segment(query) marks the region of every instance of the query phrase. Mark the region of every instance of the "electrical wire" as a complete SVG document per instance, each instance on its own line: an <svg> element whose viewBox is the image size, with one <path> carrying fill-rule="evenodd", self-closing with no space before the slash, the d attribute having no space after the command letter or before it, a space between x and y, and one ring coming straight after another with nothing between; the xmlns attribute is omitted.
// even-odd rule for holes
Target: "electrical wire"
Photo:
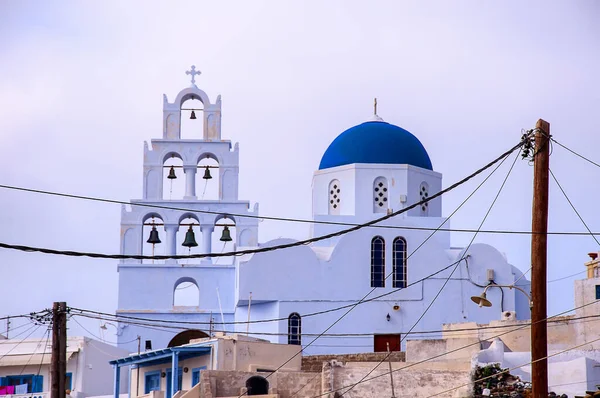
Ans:
<svg viewBox="0 0 600 398"><path fill-rule="evenodd" d="M305 245L343 235L374 225L403 213L437 198L465 183L483 172L508 156L523 145L526 139L523 140L487 164L466 177L444 189L418 202L384 216L349 228L323 235L299 241L273 246L221 253L207 253L188 255L163 255L155 256L97 253L89 252L67 251L36 247L21 245L16 245L0 243L0 247L3 248L31 252L38 252L49 254L80 257L82 256L94 258L123 259L141 259L139 260L152 259L160 260L167 259L184 259L214 257L224 257L267 252Z"/></svg>
<svg viewBox="0 0 600 398"><path fill-rule="evenodd" d="M512 164L487 211L478 227L481 228L485 222L503 190L510 176L519 157L519 153L517 152ZM446 279L437 293L429 304L409 330L408 332L412 331L426 315L440 295L450 280L450 279L458 267L460 267L458 263ZM339 395L340 398L352 390L355 386L359 384L373 372L389 358L392 352L390 350L387 355L364 376L355 384L349 387L350 388ZM467 247L463 250L463 254L461 260L465 258L469 249L477 236L476 232L471 239ZM407 335L405 334L399 343L401 343L406 339Z"/></svg>
<svg viewBox="0 0 600 398"><path fill-rule="evenodd" d="M44 340L43 336L31 355L30 356L21 370L20 374L18 375L22 375L29 363L40 347L43 347L42 354L42 364L43 362L43 355L46 349L47 345L47 339L43 346L42 345L42 344ZM49 337L49 328L44 335L44 337L48 334L48 339Z"/></svg>
<svg viewBox="0 0 600 398"><path fill-rule="evenodd" d="M399 372L404 370L447 355L473 346L480 345L482 341L477 341L457 348L425 359L417 362L411 363L401 368L393 370L391 373ZM535 322L535 324L543 322L550 322L552 318L557 318L573 311L598 303L598 299L581 305L546 318ZM532 325L531 323L516 328L487 338L486 340L492 340L503 336L526 328ZM316 398L343 390L350 386L341 386L343 387L311 397L312 398ZM390 375L389 370L383 373L364 380L363 383L373 380L377 378Z"/></svg>
<svg viewBox="0 0 600 398"><path fill-rule="evenodd" d="M550 174L559 188L565 198L579 219L588 231L590 231L589 227L566 193L562 186L550 168L549 169ZM600 247L600 242L593 234L592 236L593 238Z"/></svg>
<svg viewBox="0 0 600 398"><path fill-rule="evenodd" d="M130 341L124 342L110 342L98 336L90 331L75 319L73 318L74 322L76 323L85 331L91 336L104 343L107 344L115 346L121 344L129 344L138 340L137 338Z"/></svg>
<svg viewBox="0 0 600 398"><path fill-rule="evenodd" d="M39 194L93 201L141 207L190 212L205 214L223 215L223 213L214 211L168 206L164 205L133 202L79 195L29 188L20 187L0 184L0 188ZM229 216L241 218L251 218L265 220L326 225L349 226L359 226L360 224L345 222L295 218L272 216L263 216L247 214L227 213ZM380 225L369 225L368 228L375 228L425 231L437 230L435 228L412 226ZM478 234L510 234L531 235L536 233L530 231L516 230L482 229ZM566 231L548 231L548 235L584 236L589 235L589 232ZM473 233L477 230L466 228L442 228L438 231L448 232L467 233ZM600 235L600 232L594 232L593 235Z"/></svg>
<svg viewBox="0 0 600 398"><path fill-rule="evenodd" d="M39 367L38 368L37 375L39 378L41 371L44 361L44 358L47 346L48 346L48 342L50 339L51 326L49 326L49 327L46 333L47 333L46 341L45 342Z"/></svg>
<svg viewBox="0 0 600 398"><path fill-rule="evenodd" d="M34 333L41 327L41 325L37 325L31 321L32 325L32 326L21 333L10 339L10 340L14 340L19 336L29 331L34 328L36 328L34 330L23 339L21 340L7 352L0 356L0 360L1 359L9 354L28 338Z"/></svg>
<svg viewBox="0 0 600 398"><path fill-rule="evenodd" d="M512 324L488 326L483 326L470 328L448 329L417 331L403 333L409 335L447 334L460 335L472 335L464 332L486 330L503 329L518 326L530 326L531 322L524 322L517 325ZM128 324L152 330L167 332L178 333L184 330L189 330L188 327L164 325L140 322L133 322ZM374 333L333 333L329 334L311 333L303 333L302 336L320 336L320 338L372 338ZM578 321L585 322L591 322L600 320L600 314L580 317L571 317L566 320L572 322ZM288 336L290 333L266 332L249 332L250 335L265 336ZM72 314L71 317L81 317L91 319L107 321L112 320L104 317L81 314ZM549 327L557 326L561 326L565 319L549 320ZM246 334L246 332L241 332L230 330L222 330L227 334ZM204 332L209 330L195 329ZM556 326L551 324L556 322ZM127 342L130 343L138 339Z"/></svg>
<svg viewBox="0 0 600 398"><path fill-rule="evenodd" d="M551 141L555 143L573 154L590 163L600 168L600 164L584 156L564 145L552 137L549 137Z"/></svg>

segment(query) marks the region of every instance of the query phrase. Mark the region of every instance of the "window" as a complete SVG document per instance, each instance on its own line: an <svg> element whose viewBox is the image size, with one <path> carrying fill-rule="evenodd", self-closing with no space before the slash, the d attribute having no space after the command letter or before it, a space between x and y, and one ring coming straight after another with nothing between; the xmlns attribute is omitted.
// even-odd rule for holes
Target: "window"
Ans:
<svg viewBox="0 0 600 398"><path fill-rule="evenodd" d="M385 287L385 242L383 238L379 236L377 236L372 239L371 246L371 287Z"/></svg>
<svg viewBox="0 0 600 398"><path fill-rule="evenodd" d="M383 177L379 177L374 180L373 187L373 193L374 203L373 205L374 213L383 213L387 211L388 207L388 188L387 179Z"/></svg>
<svg viewBox="0 0 600 398"><path fill-rule="evenodd" d="M193 387L199 383L200 379L200 374L202 370L206 370L206 366L201 367L192 369L192 386L190 387Z"/></svg>
<svg viewBox="0 0 600 398"><path fill-rule="evenodd" d="M288 319L288 344L295 345L301 345L301 316L297 313L292 313Z"/></svg>
<svg viewBox="0 0 600 398"><path fill-rule="evenodd" d="M339 215L340 213L341 197L341 193L340 184L339 180L332 180L329 185L329 196L328 194L329 201L329 214L334 215Z"/></svg>
<svg viewBox="0 0 600 398"><path fill-rule="evenodd" d="M160 371L153 371L151 372L146 372L145 375L145 394L149 394L152 391L158 391L160 390L160 386L161 376Z"/></svg>
<svg viewBox="0 0 600 398"><path fill-rule="evenodd" d="M405 288L407 285L407 247L406 240L401 237L396 237L393 242L393 288Z"/></svg>
<svg viewBox="0 0 600 398"><path fill-rule="evenodd" d="M73 373L70 372L66 373L66 377L65 388L69 390L72 390L72 374Z"/></svg>
<svg viewBox="0 0 600 398"><path fill-rule="evenodd" d="M0 377L0 386L12 386L27 385L27 393L38 393L43 391L43 376L30 374L28 375L16 375L12 376Z"/></svg>
<svg viewBox="0 0 600 398"><path fill-rule="evenodd" d="M600 285L596 285L595 288L595 295L597 300L600 299Z"/></svg>
<svg viewBox="0 0 600 398"><path fill-rule="evenodd" d="M427 183L426 182L422 182L420 186L420 201L426 200L429 196L429 188ZM428 213L428 208L429 202L426 202L421 205L421 215L425 215L425 217Z"/></svg>

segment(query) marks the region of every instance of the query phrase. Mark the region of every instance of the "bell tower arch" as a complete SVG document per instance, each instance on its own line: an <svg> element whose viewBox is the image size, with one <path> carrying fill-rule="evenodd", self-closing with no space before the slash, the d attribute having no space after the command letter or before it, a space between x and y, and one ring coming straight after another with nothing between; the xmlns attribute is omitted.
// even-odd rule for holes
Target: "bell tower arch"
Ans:
<svg viewBox="0 0 600 398"><path fill-rule="evenodd" d="M196 77L201 73L193 66L186 73L191 79L191 85L180 91L172 102L163 94L163 116L162 137L144 144L142 199L131 200L129 206L123 206L121 213L121 254L151 255L155 253L168 256L195 254L208 255L200 259L121 260L118 266L119 278L118 314L142 317L159 312L161 319L210 323L211 313L222 315L225 322L234 320L237 257L214 257L209 254L233 251L243 248L258 247L258 205L250 206L250 202L238 199L239 171L239 145L223 138L221 132L221 96L212 103L206 92L196 86ZM139 335L145 340L152 340L154 348L167 347L173 335L168 332L127 325L119 337L119 343L135 352L135 336ZM197 306L174 306L174 286L181 280L195 280L193 286L178 286L182 293L198 289ZM197 136L181 138L181 117L191 118L185 123L198 123L198 128L191 129ZM190 111L183 106L190 99L203 104ZM214 196L203 195L211 185Z"/></svg>

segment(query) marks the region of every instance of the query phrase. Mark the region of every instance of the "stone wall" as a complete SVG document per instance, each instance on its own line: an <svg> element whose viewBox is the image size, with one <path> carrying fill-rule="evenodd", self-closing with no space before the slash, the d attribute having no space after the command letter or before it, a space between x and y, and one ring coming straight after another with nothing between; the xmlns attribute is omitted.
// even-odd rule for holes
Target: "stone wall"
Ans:
<svg viewBox="0 0 600 398"><path fill-rule="evenodd" d="M201 372L200 391L199 397L196 395L192 398L208 398L237 397L245 391L246 384L246 380L253 376L261 376L266 378L269 383L269 394L278 394L278 398L305 397L313 397L321 394L321 373L291 372L279 372L271 374L264 372L217 371L205 371Z"/></svg>
<svg viewBox="0 0 600 398"><path fill-rule="evenodd" d="M345 354L321 355L304 356L302 359L302 371L311 372L320 372L323 366L323 362L334 360L342 363L353 362L379 362L385 358L387 354L386 352L377 352L375 353ZM393 362L404 362L406 357L405 351L396 351L391 353L389 360Z"/></svg>

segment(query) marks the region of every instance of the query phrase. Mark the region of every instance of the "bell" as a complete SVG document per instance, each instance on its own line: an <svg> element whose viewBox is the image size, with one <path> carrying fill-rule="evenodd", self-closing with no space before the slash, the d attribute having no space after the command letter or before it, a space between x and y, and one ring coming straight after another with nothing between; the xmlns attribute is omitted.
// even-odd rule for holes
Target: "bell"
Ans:
<svg viewBox="0 0 600 398"><path fill-rule="evenodd" d="M228 226L224 226L224 228L222 232L222 237L221 235L220 241L227 242L232 241L232 240Z"/></svg>
<svg viewBox="0 0 600 398"><path fill-rule="evenodd" d="M185 239L183 243L182 242L182 246L187 247L189 248L198 246L198 245L195 239L195 235L191 225L190 225L188 230L186 233Z"/></svg>
<svg viewBox="0 0 600 398"><path fill-rule="evenodd" d="M155 226L153 226L151 232L150 230L150 235L147 241L147 243L153 244L157 244L161 243L158 232Z"/></svg>
<svg viewBox="0 0 600 398"><path fill-rule="evenodd" d="M195 113L195 112L193 109L191 113L190 119L197 119Z"/></svg>
<svg viewBox="0 0 600 398"><path fill-rule="evenodd" d="M212 178L209 167L207 166L206 166L204 174L203 179L208 180L208 179L212 179Z"/></svg>
<svg viewBox="0 0 600 398"><path fill-rule="evenodd" d="M172 165L171 167L167 178L170 179L176 179L177 177L175 173L174 167Z"/></svg>

